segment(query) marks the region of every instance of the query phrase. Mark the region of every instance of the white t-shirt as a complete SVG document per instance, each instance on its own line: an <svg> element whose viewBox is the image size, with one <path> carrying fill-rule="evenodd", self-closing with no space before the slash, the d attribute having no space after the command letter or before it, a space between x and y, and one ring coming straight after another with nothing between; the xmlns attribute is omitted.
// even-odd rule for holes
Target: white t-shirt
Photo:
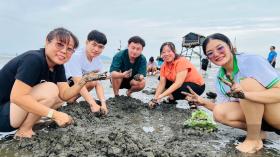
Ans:
<svg viewBox="0 0 280 157"><path fill-rule="evenodd" d="M266 59L260 56L256 55L247 54L241 53L243 54L236 54L236 59L234 59L234 81L238 83L240 83L240 79L241 80L245 78L252 78L259 82L261 85L268 89L272 87L278 82L280 81L280 76L279 72L274 69L267 61ZM220 103L238 101L240 99L229 97L225 94L230 91L230 88L219 80L218 77L220 76L226 79L226 77L222 68L218 71L218 73L216 81L217 101L218 105Z"/></svg>
<svg viewBox="0 0 280 157"><path fill-rule="evenodd" d="M65 64L64 63L66 75L67 78L72 77L80 77L84 74L88 72L95 71L99 72L103 72L103 64L101 60L100 56L95 57L91 62L87 59L86 55L85 48L83 48L75 51L70 60Z"/></svg>

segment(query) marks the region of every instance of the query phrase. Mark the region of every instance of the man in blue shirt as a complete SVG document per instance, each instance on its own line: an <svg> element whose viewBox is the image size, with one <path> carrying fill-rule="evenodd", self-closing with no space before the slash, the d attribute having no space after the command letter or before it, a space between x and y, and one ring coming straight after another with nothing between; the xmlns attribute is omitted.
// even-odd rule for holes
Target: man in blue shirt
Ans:
<svg viewBox="0 0 280 157"><path fill-rule="evenodd" d="M276 62L277 52L275 50L275 46L271 46L270 49L270 51L267 59L271 65L275 68Z"/></svg>

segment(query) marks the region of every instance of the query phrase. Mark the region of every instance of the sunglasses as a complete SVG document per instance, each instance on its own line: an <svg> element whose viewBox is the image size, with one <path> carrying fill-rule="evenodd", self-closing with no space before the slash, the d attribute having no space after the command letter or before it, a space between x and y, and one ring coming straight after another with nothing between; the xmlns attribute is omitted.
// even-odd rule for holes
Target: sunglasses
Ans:
<svg viewBox="0 0 280 157"><path fill-rule="evenodd" d="M222 45L218 46L216 49L217 53L219 53L220 54L225 52L225 47ZM208 51L206 54L206 56L210 59L214 57L214 51Z"/></svg>

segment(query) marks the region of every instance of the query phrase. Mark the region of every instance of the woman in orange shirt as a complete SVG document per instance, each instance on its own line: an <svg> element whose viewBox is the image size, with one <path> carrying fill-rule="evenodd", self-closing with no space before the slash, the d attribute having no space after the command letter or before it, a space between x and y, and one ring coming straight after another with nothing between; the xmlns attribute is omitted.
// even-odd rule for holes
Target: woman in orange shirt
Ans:
<svg viewBox="0 0 280 157"><path fill-rule="evenodd" d="M204 81L202 77L191 62L190 62L184 57L179 56L176 52L175 45L171 42L166 42L162 44L160 50L160 54L164 61L160 71L160 82L158 86L154 97L149 103L149 108L154 108L157 103L164 97L169 96L166 103L176 104L176 100L185 99L185 95L180 92L189 92L187 86L190 86L199 96L203 93L205 89Z"/></svg>

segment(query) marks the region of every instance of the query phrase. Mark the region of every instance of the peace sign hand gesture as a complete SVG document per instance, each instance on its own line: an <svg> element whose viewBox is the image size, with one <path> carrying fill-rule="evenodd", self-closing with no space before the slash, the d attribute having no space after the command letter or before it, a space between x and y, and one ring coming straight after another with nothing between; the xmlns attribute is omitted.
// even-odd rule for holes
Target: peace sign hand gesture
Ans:
<svg viewBox="0 0 280 157"><path fill-rule="evenodd" d="M245 99L245 95L241 86L233 80L231 76L227 75L226 76L228 79L229 77L230 82L221 77L218 77L220 81L221 81L228 86L229 86L231 91L226 93L228 94L227 95L230 97L238 98L243 99Z"/></svg>
<svg viewBox="0 0 280 157"><path fill-rule="evenodd" d="M204 99L195 93L191 88L192 87L187 86L188 89L190 93L184 92L180 92L185 95L187 96L185 98L188 102L189 100L189 103L194 105L197 106L204 106Z"/></svg>

